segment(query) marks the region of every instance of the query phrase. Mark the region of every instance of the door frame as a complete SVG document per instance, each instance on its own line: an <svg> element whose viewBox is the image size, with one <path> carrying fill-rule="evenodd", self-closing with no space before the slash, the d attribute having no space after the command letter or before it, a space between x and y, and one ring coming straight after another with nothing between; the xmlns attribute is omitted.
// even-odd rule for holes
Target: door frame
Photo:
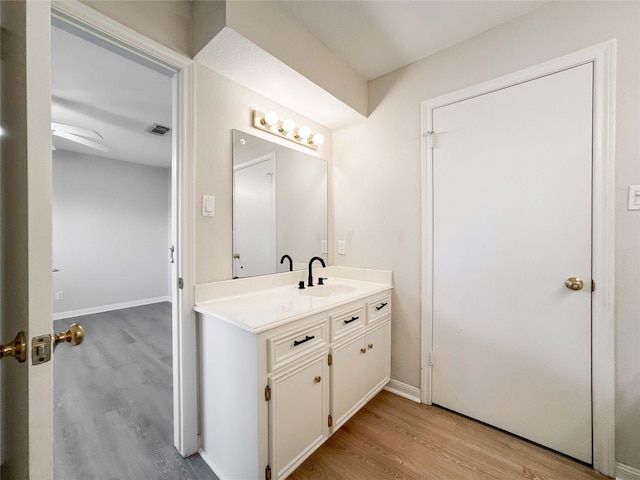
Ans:
<svg viewBox="0 0 640 480"><path fill-rule="evenodd" d="M174 444L179 453L185 457L198 452L198 405L197 396L196 319L194 309L194 246L195 219L192 207L195 201L192 185L195 168L194 151L194 110L195 80L193 60L164 46L75 0L54 0L51 4L51 15L146 59L174 71L173 100L173 120L176 141L172 142L172 226L172 242L175 247L175 262L172 271L173 410ZM183 279L183 288L178 289L178 277Z"/></svg>
<svg viewBox="0 0 640 480"><path fill-rule="evenodd" d="M590 62L594 63L592 225L592 277L598 285L592 296L592 393L593 469L610 476L615 475L615 339L614 316L614 255L615 131L616 39L483 83L421 102L422 153L422 216L421 363L421 403L431 404L431 357L433 334L433 169L433 147L438 135L433 133L432 114L434 109L512 86Z"/></svg>

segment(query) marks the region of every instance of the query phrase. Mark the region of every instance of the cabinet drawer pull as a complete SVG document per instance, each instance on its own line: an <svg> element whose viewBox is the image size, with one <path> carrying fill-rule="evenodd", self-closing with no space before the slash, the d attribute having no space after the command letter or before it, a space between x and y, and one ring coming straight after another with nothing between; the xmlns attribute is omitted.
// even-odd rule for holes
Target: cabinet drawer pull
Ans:
<svg viewBox="0 0 640 480"><path fill-rule="evenodd" d="M372 344L368 344L368 349L373 349L374 345Z"/></svg>
<svg viewBox="0 0 640 480"><path fill-rule="evenodd" d="M315 336L305 336L305 339L301 340L297 340L293 342L294 347L304 343L311 340L315 338Z"/></svg>
<svg viewBox="0 0 640 480"><path fill-rule="evenodd" d="M380 310L389 304L386 302L381 303L379 306L377 306L375 307L378 312Z"/></svg>
<svg viewBox="0 0 640 480"><path fill-rule="evenodd" d="M366 353L366 349L365 348L361 348L360 350L361 354L365 354Z"/></svg>
<svg viewBox="0 0 640 480"><path fill-rule="evenodd" d="M314 383L316 383L316 384L321 382L321 376L316 376L314 379Z"/></svg>
<svg viewBox="0 0 640 480"><path fill-rule="evenodd" d="M359 319L359 316L355 316L355 317L352 316L350 320L344 320L344 324L348 324Z"/></svg>

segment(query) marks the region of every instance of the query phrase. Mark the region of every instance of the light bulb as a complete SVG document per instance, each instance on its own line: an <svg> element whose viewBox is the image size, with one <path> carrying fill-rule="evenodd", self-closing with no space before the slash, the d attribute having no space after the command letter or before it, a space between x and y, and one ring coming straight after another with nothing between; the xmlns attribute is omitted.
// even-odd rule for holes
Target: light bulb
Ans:
<svg viewBox="0 0 640 480"><path fill-rule="evenodd" d="M309 128L305 126L303 126L298 129L298 134L297 136L302 139L308 139L311 133Z"/></svg>
<svg viewBox="0 0 640 480"><path fill-rule="evenodd" d="M295 127L295 122L291 119L287 119L283 121L282 125L279 130L283 133L288 133L294 131Z"/></svg>
<svg viewBox="0 0 640 480"><path fill-rule="evenodd" d="M314 134L310 141L310 143L314 144L319 146L323 144L325 140L324 136L321 134Z"/></svg>
<svg viewBox="0 0 640 480"><path fill-rule="evenodd" d="M278 123L278 114L272 111L268 111L264 116L264 117L261 122L263 125L267 125L272 126Z"/></svg>

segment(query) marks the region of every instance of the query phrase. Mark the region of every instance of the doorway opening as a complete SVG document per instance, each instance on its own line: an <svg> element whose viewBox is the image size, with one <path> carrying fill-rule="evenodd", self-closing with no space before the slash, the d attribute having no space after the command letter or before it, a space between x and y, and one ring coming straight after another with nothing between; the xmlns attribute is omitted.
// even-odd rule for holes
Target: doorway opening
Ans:
<svg viewBox="0 0 640 480"><path fill-rule="evenodd" d="M177 286L182 264L181 217L182 129L182 72L96 30L54 11L52 22L52 107L53 161L52 222L54 330L63 332L70 322L85 323L85 342L76 349L59 349L54 358L54 478L85 478L109 471L115 475L115 465L123 469L120 476L147 478L161 465L164 470L191 471L199 478L207 478L208 469L199 457L181 458L196 451L184 443L184 423L196 423L194 418L183 423L180 378L182 348L175 338L182 338L184 300ZM195 390L185 396L195 398Z"/></svg>

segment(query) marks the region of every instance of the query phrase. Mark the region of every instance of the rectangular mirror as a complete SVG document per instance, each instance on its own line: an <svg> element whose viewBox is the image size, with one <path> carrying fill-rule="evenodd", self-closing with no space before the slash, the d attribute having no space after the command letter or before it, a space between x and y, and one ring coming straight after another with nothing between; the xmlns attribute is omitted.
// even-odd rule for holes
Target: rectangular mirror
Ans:
<svg viewBox="0 0 640 480"><path fill-rule="evenodd" d="M310 259L316 255L327 261L327 162L322 159L285 147L237 130L233 131L233 278L240 278L289 271L290 267L295 270L306 268Z"/></svg>

